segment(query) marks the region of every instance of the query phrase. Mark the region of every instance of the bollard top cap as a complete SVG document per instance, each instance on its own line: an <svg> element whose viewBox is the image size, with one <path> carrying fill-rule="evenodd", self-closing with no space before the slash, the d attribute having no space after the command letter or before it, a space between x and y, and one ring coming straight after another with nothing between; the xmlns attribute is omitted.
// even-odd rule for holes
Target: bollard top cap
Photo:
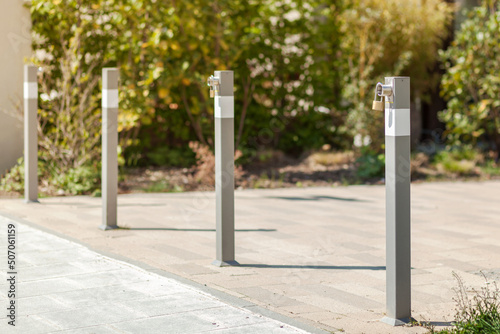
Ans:
<svg viewBox="0 0 500 334"><path fill-rule="evenodd" d="M390 104L390 108L395 109L410 109L410 77L385 77L385 85L390 85L392 88L392 94L386 98L386 102Z"/></svg>
<svg viewBox="0 0 500 334"><path fill-rule="evenodd" d="M119 70L116 68L103 68L102 71L102 88L107 90L118 89L119 74Z"/></svg>
<svg viewBox="0 0 500 334"><path fill-rule="evenodd" d="M27 82L37 82L37 75L39 68L36 66L31 64L29 65L25 65L24 72L24 81Z"/></svg>
<svg viewBox="0 0 500 334"><path fill-rule="evenodd" d="M218 94L220 96L234 96L234 72L232 71L215 71L214 73L214 77L220 79Z"/></svg>

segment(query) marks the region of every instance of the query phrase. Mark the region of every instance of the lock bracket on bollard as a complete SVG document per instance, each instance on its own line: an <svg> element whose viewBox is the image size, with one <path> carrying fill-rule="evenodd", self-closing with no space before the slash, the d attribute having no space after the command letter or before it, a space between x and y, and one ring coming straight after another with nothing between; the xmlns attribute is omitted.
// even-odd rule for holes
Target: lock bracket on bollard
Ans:
<svg viewBox="0 0 500 334"><path fill-rule="evenodd" d="M384 104L383 97L389 98L392 95L393 91L392 85L385 85L379 82L376 86L374 100L372 104L372 110L377 111L384 111ZM377 100L377 96L379 96L381 100Z"/></svg>
<svg viewBox="0 0 500 334"><path fill-rule="evenodd" d="M207 80L207 86L211 87L210 88L210 98L214 98L216 92L219 93L220 79L211 75Z"/></svg>

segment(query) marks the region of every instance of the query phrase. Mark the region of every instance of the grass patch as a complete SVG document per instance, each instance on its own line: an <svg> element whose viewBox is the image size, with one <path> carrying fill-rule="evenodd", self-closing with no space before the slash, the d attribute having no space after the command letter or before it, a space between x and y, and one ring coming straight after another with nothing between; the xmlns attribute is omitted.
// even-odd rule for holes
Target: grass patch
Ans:
<svg viewBox="0 0 500 334"><path fill-rule="evenodd" d="M500 166L497 164L492 160L488 160L481 168L482 173L487 175L494 176L500 176Z"/></svg>
<svg viewBox="0 0 500 334"><path fill-rule="evenodd" d="M477 165L483 161L484 159L483 155L477 151L472 149L467 149L457 149L449 151L441 151L437 153L434 157L433 161L435 165L439 171L457 174L462 175L471 175L478 174L478 170Z"/></svg>
<svg viewBox="0 0 500 334"><path fill-rule="evenodd" d="M153 193L172 192L181 192L184 190L182 186L176 185L171 185L168 181L162 180L157 182L153 183L145 188L143 190L148 193Z"/></svg>
<svg viewBox="0 0 500 334"><path fill-rule="evenodd" d="M354 153L351 151L347 151L345 152L316 152L311 154L310 159L315 163L320 165L329 167L330 166L335 166L349 164L354 161Z"/></svg>

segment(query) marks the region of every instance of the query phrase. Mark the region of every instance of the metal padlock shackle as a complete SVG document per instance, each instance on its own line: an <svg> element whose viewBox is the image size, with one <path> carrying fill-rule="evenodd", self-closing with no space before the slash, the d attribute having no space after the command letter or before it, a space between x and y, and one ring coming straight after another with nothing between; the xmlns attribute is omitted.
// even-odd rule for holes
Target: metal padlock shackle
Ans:
<svg viewBox="0 0 500 334"><path fill-rule="evenodd" d="M382 96L382 86L383 86L381 82L378 82L375 89L374 101L378 100L377 99L377 95L382 98L383 94ZM382 102L382 99L381 100Z"/></svg>
<svg viewBox="0 0 500 334"><path fill-rule="evenodd" d="M382 96L387 97L392 95L393 91L392 85L385 85L380 82L378 82L375 89L375 93L374 100L372 106L372 110L377 111L384 111L385 108L384 101L382 100ZM381 96L381 101L377 101L377 94L380 98Z"/></svg>
<svg viewBox="0 0 500 334"><path fill-rule="evenodd" d="M382 97L383 87L382 83L378 82L376 86L374 97L374 100L372 104L372 110L377 111L384 111L384 102ZM380 98L380 100L377 100L377 94Z"/></svg>
<svg viewBox="0 0 500 334"><path fill-rule="evenodd" d="M218 88L220 84L220 79L211 75L207 80L207 86L211 87L210 88L210 97L213 98L215 94L214 95L215 91L218 91Z"/></svg>

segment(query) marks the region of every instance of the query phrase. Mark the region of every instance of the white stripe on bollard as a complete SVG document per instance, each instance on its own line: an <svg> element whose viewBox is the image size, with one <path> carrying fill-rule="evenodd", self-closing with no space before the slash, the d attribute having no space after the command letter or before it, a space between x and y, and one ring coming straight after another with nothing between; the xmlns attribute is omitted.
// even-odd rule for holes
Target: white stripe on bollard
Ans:
<svg viewBox="0 0 500 334"><path fill-rule="evenodd" d="M234 97L232 96L216 96L215 99L214 104L215 102L214 109L214 116L220 118L234 118Z"/></svg>
<svg viewBox="0 0 500 334"><path fill-rule="evenodd" d="M388 109L385 115L385 136L410 136L410 109L405 108L403 109Z"/></svg>
<svg viewBox="0 0 500 334"><path fill-rule="evenodd" d="M37 82L24 82L24 98L27 99L37 99L38 97L38 86Z"/></svg>
<svg viewBox="0 0 500 334"><path fill-rule="evenodd" d="M103 87L102 94L102 108L118 108L119 104L119 98L118 89L104 89Z"/></svg>

